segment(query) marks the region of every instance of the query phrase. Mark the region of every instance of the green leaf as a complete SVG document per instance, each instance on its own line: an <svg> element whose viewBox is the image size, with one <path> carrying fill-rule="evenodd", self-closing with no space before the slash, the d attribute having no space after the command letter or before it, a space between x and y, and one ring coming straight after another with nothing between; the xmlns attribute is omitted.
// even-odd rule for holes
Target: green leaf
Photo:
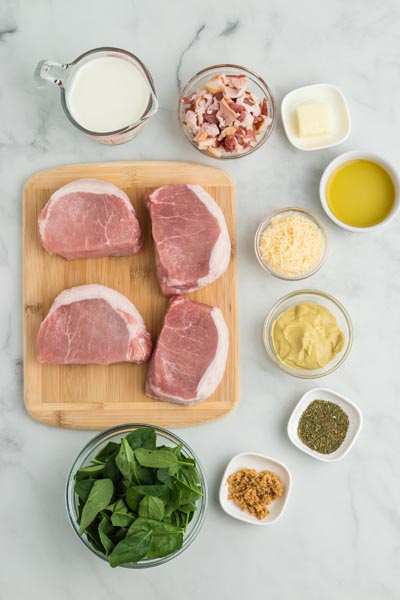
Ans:
<svg viewBox="0 0 400 600"><path fill-rule="evenodd" d="M140 517L152 519L159 521L163 520L164 514L164 504L161 499L154 496L145 496L140 503L138 512Z"/></svg>
<svg viewBox="0 0 400 600"><path fill-rule="evenodd" d="M120 445L114 442L110 441L104 446L96 456L93 461L93 462L102 464L106 463L108 459L116 455L119 449Z"/></svg>
<svg viewBox="0 0 400 600"><path fill-rule="evenodd" d="M114 542L110 539L109 535L113 534L114 528L109 519L105 516L103 516L98 526L98 531L100 540L103 547L106 555L110 554L114 547Z"/></svg>
<svg viewBox="0 0 400 600"><path fill-rule="evenodd" d="M143 496L142 494L137 492L136 489L139 486L132 486L127 489L126 496L126 502L130 510L137 512L140 502Z"/></svg>
<svg viewBox="0 0 400 600"><path fill-rule="evenodd" d="M121 438L121 445L118 453L115 459L116 464L119 470L125 479L130 480L133 472L132 467L134 461L134 457L132 449L129 444L126 438Z"/></svg>
<svg viewBox="0 0 400 600"><path fill-rule="evenodd" d="M135 516L131 513L114 512L111 516L111 522L113 526L118 527L128 527L131 525L135 518Z"/></svg>
<svg viewBox="0 0 400 600"><path fill-rule="evenodd" d="M160 485L141 485L135 486L135 491L139 494L141 494L145 496L152 496L161 497L165 491L166 486L162 484L158 484Z"/></svg>
<svg viewBox="0 0 400 600"><path fill-rule="evenodd" d="M99 536L98 528L98 524L95 520L91 525L89 525L86 531L86 534L88 539L93 547L98 551L104 554L104 550Z"/></svg>
<svg viewBox="0 0 400 600"><path fill-rule="evenodd" d="M80 523L80 533L82 534L94 520L100 511L104 510L108 505L112 497L114 488L111 479L102 479L95 481L91 489L87 500L83 508Z"/></svg>
<svg viewBox="0 0 400 600"><path fill-rule="evenodd" d="M181 489L177 484L173 489L170 494L170 496L165 508L165 516L169 516L183 503L181 499L182 494Z"/></svg>
<svg viewBox="0 0 400 600"><path fill-rule="evenodd" d="M184 461L181 461L176 455L172 449L167 448L163 448L152 450L143 448L139 448L134 451L137 461L143 466L159 469L160 468L168 468L188 464Z"/></svg>
<svg viewBox="0 0 400 600"><path fill-rule="evenodd" d="M130 563L136 563L140 560L145 557L150 547L151 541L151 531L146 531L142 529L137 531L120 541L114 548L109 557L110 565L113 568L120 565Z"/></svg>
<svg viewBox="0 0 400 600"><path fill-rule="evenodd" d="M151 543L146 555L149 558L158 558L172 553L180 549L183 543L183 529L166 523L150 519L139 517L132 525L128 531L127 538L129 540L131 535L141 531L144 532L151 532Z"/></svg>
<svg viewBox="0 0 400 600"><path fill-rule="evenodd" d="M139 448L156 449L156 434L154 429L149 427L142 427L144 428L139 428L133 431L126 436L127 441L133 450Z"/></svg>
<svg viewBox="0 0 400 600"><path fill-rule="evenodd" d="M158 480L162 482L166 485L167 485L169 489L173 490L173 482L171 477L168 472L168 469L158 469L157 472L157 476Z"/></svg>
<svg viewBox="0 0 400 600"><path fill-rule="evenodd" d="M101 477L103 473L104 465L92 465L79 469L75 475L75 482L81 481L85 479L92 478L97 478Z"/></svg>
<svg viewBox="0 0 400 600"><path fill-rule="evenodd" d="M92 487L96 479L83 479L85 480L77 481L74 486L75 492L81 500L85 503L88 497Z"/></svg>
<svg viewBox="0 0 400 600"><path fill-rule="evenodd" d="M154 483L156 483L153 473L154 473L154 469L144 467L140 465L137 465L137 474L138 482L141 484L146 485L150 485Z"/></svg>
<svg viewBox="0 0 400 600"><path fill-rule="evenodd" d="M116 486L118 485L118 484L121 480L121 474L116 464L115 460L115 456L111 456L106 462L104 466L103 477L111 479Z"/></svg>

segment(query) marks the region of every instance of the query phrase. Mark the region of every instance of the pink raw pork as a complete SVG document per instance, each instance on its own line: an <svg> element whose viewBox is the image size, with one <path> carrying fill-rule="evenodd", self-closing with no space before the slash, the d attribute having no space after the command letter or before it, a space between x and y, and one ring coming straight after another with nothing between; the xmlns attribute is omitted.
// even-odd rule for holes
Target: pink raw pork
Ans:
<svg viewBox="0 0 400 600"><path fill-rule="evenodd" d="M151 339L140 314L132 303L125 296L110 288L102 285L91 284L75 287L65 290L57 296L39 329L38 340L39 362L54 364L100 364L104 365L127 362L143 363L149 359L152 348Z"/></svg>
<svg viewBox="0 0 400 600"><path fill-rule="evenodd" d="M40 215L38 221L41 245L51 254L57 254L69 260L110 256L127 256L135 254L141 247L143 243L141 228L133 207L127 195L117 187L110 183L94 179L80 179L65 185L53 193Z"/></svg>
<svg viewBox="0 0 400 600"><path fill-rule="evenodd" d="M230 239L223 213L212 197L199 185L165 185L148 194L145 201L152 221L152 233L155 246L157 273L162 292L166 296L185 294L201 288L213 282L224 273L229 264L231 249Z"/></svg>
<svg viewBox="0 0 400 600"><path fill-rule="evenodd" d="M158 399L188 406L208 398L218 386L224 374L229 343L227 326L220 309L176 296L171 303L149 365L145 391L148 396Z"/></svg>

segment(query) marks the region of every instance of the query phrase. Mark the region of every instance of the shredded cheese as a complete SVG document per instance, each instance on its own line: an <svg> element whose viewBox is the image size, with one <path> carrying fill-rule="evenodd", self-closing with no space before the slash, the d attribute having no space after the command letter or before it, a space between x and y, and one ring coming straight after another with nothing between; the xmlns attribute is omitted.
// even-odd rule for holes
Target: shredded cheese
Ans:
<svg viewBox="0 0 400 600"><path fill-rule="evenodd" d="M276 216L266 228L261 236L259 245L260 255L266 266L278 275L293 277L303 275L313 270L321 260L324 250L325 241L319 226L309 218L303 215L292 213L283 214Z"/></svg>

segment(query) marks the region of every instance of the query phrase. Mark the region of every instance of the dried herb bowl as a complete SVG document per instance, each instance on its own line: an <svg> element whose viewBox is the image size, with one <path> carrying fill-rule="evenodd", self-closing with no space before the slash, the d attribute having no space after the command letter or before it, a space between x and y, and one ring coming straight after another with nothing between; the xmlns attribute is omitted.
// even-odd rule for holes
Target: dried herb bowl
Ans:
<svg viewBox="0 0 400 600"><path fill-rule="evenodd" d="M197 536L204 522L207 507L208 497L207 484L204 471L197 457L191 448L180 438L174 434L162 428L143 424L128 424L110 429L95 436L79 453L72 466L67 480L66 493L66 507L69 520L74 531L84 545L92 552L104 561L109 562L108 556L93 548L85 532L81 535L78 515L79 505L79 499L75 491L75 477L77 472L84 467L88 466L94 458L109 442L119 443L122 438L142 427L150 427L156 433L156 443L157 447L161 446L174 448L181 444L181 452L185 459L194 459L198 476L200 489L202 493L196 504L196 510L184 533L182 546L171 553L159 558L144 558L134 563L125 563L121 566L126 568L139 569L157 566L174 558L187 549Z"/></svg>

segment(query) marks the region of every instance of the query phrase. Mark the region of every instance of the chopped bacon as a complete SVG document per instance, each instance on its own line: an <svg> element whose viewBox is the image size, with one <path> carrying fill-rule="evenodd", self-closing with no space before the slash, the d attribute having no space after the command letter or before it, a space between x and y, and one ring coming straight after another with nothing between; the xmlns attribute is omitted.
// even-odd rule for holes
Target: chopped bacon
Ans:
<svg viewBox="0 0 400 600"><path fill-rule="evenodd" d="M245 75L226 75L222 73L215 76L201 88L196 90L182 100L185 113L185 118L183 125L187 127L194 141L200 150L204 150L212 156L220 156L224 154L243 153L256 146L262 134L273 121L268 115L268 107L266 98L261 99L248 90L249 81Z"/></svg>
<svg viewBox="0 0 400 600"><path fill-rule="evenodd" d="M217 125L218 124L209 123L205 123L201 126L202 130L206 132L209 137L213 137L214 138L219 136L220 131Z"/></svg>
<svg viewBox="0 0 400 600"><path fill-rule="evenodd" d="M237 141L236 137L233 135L227 135L224 140L224 145L225 149L229 152L232 152L234 149L236 145Z"/></svg>
<svg viewBox="0 0 400 600"><path fill-rule="evenodd" d="M216 109L215 111L209 112L207 111L203 116L204 122L209 123L213 123L218 124L217 111Z"/></svg>
<svg viewBox="0 0 400 600"><path fill-rule="evenodd" d="M237 116L236 112L230 108L229 104L228 104L224 98L220 103L220 108L217 114L220 122L220 125L231 126L234 122L236 120Z"/></svg>
<svg viewBox="0 0 400 600"><path fill-rule="evenodd" d="M190 110L188 110L185 115L186 119L186 123L187 125L190 129L194 136L195 135L196 135L199 130L199 127L197 121L197 117L194 111Z"/></svg>
<svg viewBox="0 0 400 600"><path fill-rule="evenodd" d="M267 116L268 115L267 102L266 98L264 98L261 105L261 114L265 116Z"/></svg>

